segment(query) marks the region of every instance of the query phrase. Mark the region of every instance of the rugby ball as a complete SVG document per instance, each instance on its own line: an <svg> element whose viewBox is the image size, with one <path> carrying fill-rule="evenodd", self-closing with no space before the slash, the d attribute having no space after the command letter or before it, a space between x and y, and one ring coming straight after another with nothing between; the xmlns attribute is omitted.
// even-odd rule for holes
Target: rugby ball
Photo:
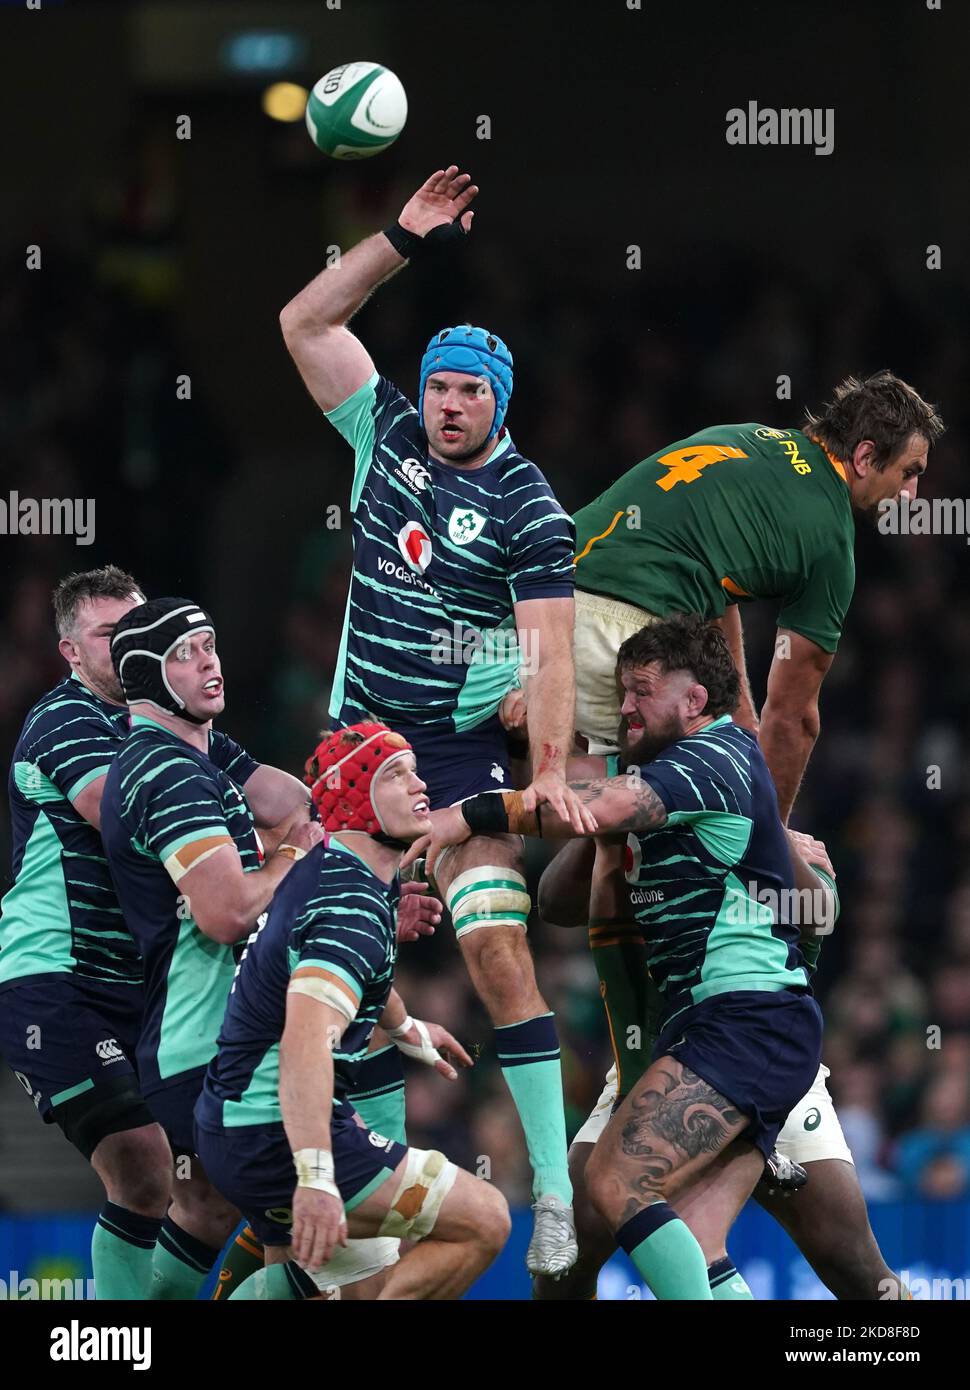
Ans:
<svg viewBox="0 0 970 1390"><path fill-rule="evenodd" d="M375 62L355 61L337 66L316 82L308 99L305 116L307 128L316 146L330 157L343 160L367 158L379 153L393 143L401 133L407 119L407 98L401 82L392 71Z"/></svg>

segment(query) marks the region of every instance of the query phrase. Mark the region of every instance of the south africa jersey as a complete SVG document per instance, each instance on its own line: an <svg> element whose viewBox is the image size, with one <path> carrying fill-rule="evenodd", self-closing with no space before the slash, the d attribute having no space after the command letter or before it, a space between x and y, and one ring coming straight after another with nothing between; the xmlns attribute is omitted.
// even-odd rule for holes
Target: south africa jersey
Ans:
<svg viewBox="0 0 970 1390"><path fill-rule="evenodd" d="M781 601L778 623L834 653L854 588L854 524L844 467L802 432L751 424L713 426L668 447L637 464L576 515L577 544L576 585L580 589L629 603L661 618L676 610L720 617L729 601L768 597Z"/></svg>
<svg viewBox="0 0 970 1390"><path fill-rule="evenodd" d="M71 800L93 781L106 774L128 731L129 708L104 701L72 674L43 696L29 712L14 752L8 784L13 850L13 883L0 906L0 988L23 978L70 973L106 983L135 984L141 980L141 962L118 906L100 836L95 828L74 808Z"/></svg>
<svg viewBox="0 0 970 1390"><path fill-rule="evenodd" d="M259 869L259 849L251 810L239 784L245 782L258 765L237 745L227 763L234 775L224 772L213 759L152 721L135 715L132 728L109 771L102 801L102 836L122 913L145 962L145 1017L138 1048L139 1075L145 1096L205 1067L213 1052L234 970L233 950L202 933L191 914L191 900L180 895L178 881L192 866L227 842L234 842L245 872Z"/></svg>
<svg viewBox="0 0 970 1390"><path fill-rule="evenodd" d="M276 893L263 923L248 943L233 986L218 1043L218 1054L210 1064L195 1116L199 1125L212 1129L281 1123L279 1099L279 1044L285 1024L287 987L294 970L307 969L334 982L358 1007L334 1054L334 1104L340 1103L353 1088L356 1072L391 991L396 955L396 910L399 898L399 878L387 884L350 850L336 841L315 847L288 876Z"/></svg>
<svg viewBox="0 0 970 1390"><path fill-rule="evenodd" d="M649 970L664 999L664 1028L681 1012L716 995L740 991L776 991L807 988L807 973L798 948L799 927L791 921L794 888L788 842L779 817L774 786L755 738L725 715L676 743L641 768L642 779L653 788L668 812L662 829L636 834L633 866L627 872L632 910L644 932Z"/></svg>
<svg viewBox="0 0 970 1390"><path fill-rule="evenodd" d="M374 717L396 728L431 724L458 731L474 727L493 715L505 694L516 684L520 660L513 615L515 601L573 595L573 527L538 468L519 454L505 431L484 466L469 471L431 459L415 408L392 383L376 375L326 417L355 449L355 470L351 493L355 559L330 707L331 716L346 724Z"/></svg>

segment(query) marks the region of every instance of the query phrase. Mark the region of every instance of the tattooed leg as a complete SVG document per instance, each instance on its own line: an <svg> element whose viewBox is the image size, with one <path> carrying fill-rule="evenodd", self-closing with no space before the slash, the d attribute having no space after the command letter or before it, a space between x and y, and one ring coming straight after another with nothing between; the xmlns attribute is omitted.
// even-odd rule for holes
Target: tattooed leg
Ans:
<svg viewBox="0 0 970 1390"><path fill-rule="evenodd" d="M748 1125L747 1117L694 1072L670 1056L655 1061L627 1097L602 1136L585 1170L590 1197L658 1299L712 1299L706 1260L700 1244L669 1202L696 1180Z"/></svg>
<svg viewBox="0 0 970 1390"><path fill-rule="evenodd" d="M614 1228L649 1202L669 1201L691 1184L747 1126L748 1120L735 1106L683 1064L668 1055L654 1062L629 1094L601 1138L586 1172L594 1202Z"/></svg>

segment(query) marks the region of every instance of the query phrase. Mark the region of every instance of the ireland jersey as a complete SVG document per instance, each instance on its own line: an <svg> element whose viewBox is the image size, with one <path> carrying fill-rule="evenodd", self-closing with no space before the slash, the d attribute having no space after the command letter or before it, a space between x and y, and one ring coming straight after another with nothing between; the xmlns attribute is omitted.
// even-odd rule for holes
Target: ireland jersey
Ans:
<svg viewBox="0 0 970 1390"><path fill-rule="evenodd" d="M193 865L228 842L236 845L245 872L259 870L260 856L251 810L239 784L246 781L258 765L232 740L223 740L233 751L223 759L232 770L231 776L212 759L149 719L136 716L108 774L102 801L102 835L121 910L145 962L145 1019L137 1051L141 1089L146 1096L204 1068L213 1052L234 970L233 947L217 943L200 930L191 913L191 900L179 894L178 882Z"/></svg>
<svg viewBox="0 0 970 1390"><path fill-rule="evenodd" d="M29 712L14 752L8 786L13 844L13 882L0 907L0 987L24 978L69 973L108 983L133 984L141 981L141 963L134 943L123 922L99 833L74 807L71 799L108 771L128 731L128 708L103 700L72 674L43 696Z"/></svg>
<svg viewBox="0 0 970 1390"><path fill-rule="evenodd" d="M577 588L628 602L662 618L675 610L719 617L730 601L767 597L781 601L778 623L834 653L854 588L854 524L844 467L799 430L779 430L753 424L715 426L678 442L639 463L576 515L577 543L576 582Z"/></svg>
<svg viewBox="0 0 970 1390"><path fill-rule="evenodd" d="M209 1129L282 1122L279 1100L279 1044L285 1024L287 987L295 969L309 969L315 977L326 978L358 1008L334 1053L334 1103L340 1102L353 1088L357 1068L390 995L396 958L396 910L399 898L399 878L387 884L350 850L336 841L315 847L281 884L258 931L251 937L238 970L218 1042L218 1054L210 1064L196 1114L200 1126Z"/></svg>
<svg viewBox="0 0 970 1390"><path fill-rule="evenodd" d="M632 869L627 871L632 909L645 934L649 971L664 1000L664 1026L680 1012L713 996L733 991L776 991L807 986L807 973L798 948L799 927L791 922L794 888L788 842L779 817L773 783L755 738L725 715L696 733L683 738L641 769L642 779L652 787L667 809L667 821L659 830L636 834Z"/></svg>
<svg viewBox="0 0 970 1390"><path fill-rule="evenodd" d="M470 471L432 459L414 407L392 383L376 375L326 417L356 450L352 491L354 565L329 714L347 724L372 716L394 727L441 725L453 732L473 728L493 715L505 694L516 684L520 659L512 605L522 600L573 595L573 528L539 469L517 452L505 431L485 464Z"/></svg>

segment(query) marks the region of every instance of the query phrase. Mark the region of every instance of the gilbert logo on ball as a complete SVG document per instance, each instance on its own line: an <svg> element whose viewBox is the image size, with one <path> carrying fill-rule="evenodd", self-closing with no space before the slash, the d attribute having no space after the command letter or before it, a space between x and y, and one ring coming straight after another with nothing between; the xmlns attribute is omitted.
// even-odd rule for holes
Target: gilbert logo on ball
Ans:
<svg viewBox="0 0 970 1390"><path fill-rule="evenodd" d="M307 127L314 142L321 151L334 158L345 160L367 158L387 148L401 133L407 119L407 98L402 84L394 73L377 63L356 61L336 67L317 82L310 93L305 116Z"/></svg>

